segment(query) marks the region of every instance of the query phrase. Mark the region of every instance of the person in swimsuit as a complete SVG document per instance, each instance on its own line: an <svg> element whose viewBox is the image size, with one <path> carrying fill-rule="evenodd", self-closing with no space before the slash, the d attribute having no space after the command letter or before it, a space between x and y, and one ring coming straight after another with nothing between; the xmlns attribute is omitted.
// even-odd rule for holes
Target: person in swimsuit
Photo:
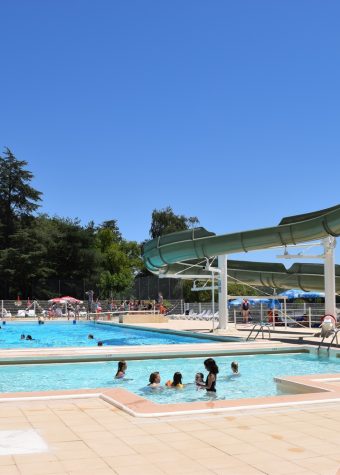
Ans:
<svg viewBox="0 0 340 475"><path fill-rule="evenodd" d="M172 381L170 380L166 382L166 386L169 387L180 389L182 389L184 386L182 382L182 374L179 372L175 372Z"/></svg>
<svg viewBox="0 0 340 475"><path fill-rule="evenodd" d="M213 358L209 358L204 361L204 363L205 369L209 372L205 384L205 388L207 392L216 393L216 387L217 375L219 371L218 367L214 359Z"/></svg>
<svg viewBox="0 0 340 475"><path fill-rule="evenodd" d="M153 388L159 388L161 380L159 372L154 372L150 374L148 387Z"/></svg>
<svg viewBox="0 0 340 475"><path fill-rule="evenodd" d="M250 307L248 300L246 298L244 299L243 300L241 308L242 308L243 323L247 324L248 323Z"/></svg>
<svg viewBox="0 0 340 475"><path fill-rule="evenodd" d="M115 379L120 379L125 377L125 374L127 369L127 365L126 361L119 361L118 364L118 368L115 377Z"/></svg>
<svg viewBox="0 0 340 475"><path fill-rule="evenodd" d="M239 367L237 362L233 361L231 364L231 369L233 374L236 375L234 374L239 374Z"/></svg>
<svg viewBox="0 0 340 475"><path fill-rule="evenodd" d="M204 377L203 373L199 372L200 373L196 373L195 377L195 381L196 389L205 389L205 386Z"/></svg>

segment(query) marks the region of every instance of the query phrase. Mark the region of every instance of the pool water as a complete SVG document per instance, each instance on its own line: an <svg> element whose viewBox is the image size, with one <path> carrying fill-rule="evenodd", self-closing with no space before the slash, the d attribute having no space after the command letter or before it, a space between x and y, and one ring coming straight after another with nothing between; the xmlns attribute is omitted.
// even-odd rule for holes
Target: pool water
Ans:
<svg viewBox="0 0 340 475"><path fill-rule="evenodd" d="M129 328L122 326L116 326L98 324L91 322L78 322L74 324L70 321L63 323L56 323L48 322L39 326L37 322L23 323L8 323L5 325L1 325L0 334L0 349L21 348L71 347L90 347L97 346L98 341L102 341L103 345L118 346L148 345L169 344L194 343L211 343L212 340L205 338L197 338L189 336L158 332ZM20 339L22 334L27 335L31 335L34 340L30 341ZM88 339L89 334L94 336L93 340Z"/></svg>
<svg viewBox="0 0 340 475"><path fill-rule="evenodd" d="M65 389L98 388L102 387L117 388L124 388L158 403L173 403L206 400L212 397L203 390L197 390L193 383L196 372L202 372L206 375L203 364L204 358L185 358L150 360L129 361L125 379L119 380L114 379L118 362L78 363L64 364L27 365L1 366L0 392L38 391ZM336 358L320 357L307 354L277 354L231 357L220 357L216 358L220 371L218 375L216 399L227 399L252 398L264 396L273 396L279 394L273 378L280 376L331 373L340 373L340 363ZM177 370L183 374L183 381L186 386L182 389L163 388L165 383ZM162 389L153 390L147 387L149 375L154 371L159 371L162 379ZM240 376L231 376L230 364L234 359L239 363Z"/></svg>

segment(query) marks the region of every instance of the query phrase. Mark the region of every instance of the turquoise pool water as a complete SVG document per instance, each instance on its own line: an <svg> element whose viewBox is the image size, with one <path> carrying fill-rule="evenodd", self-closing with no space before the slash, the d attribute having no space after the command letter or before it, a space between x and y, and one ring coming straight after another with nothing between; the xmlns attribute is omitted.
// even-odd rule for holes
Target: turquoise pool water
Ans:
<svg viewBox="0 0 340 475"><path fill-rule="evenodd" d="M194 343L211 343L211 340L204 338L197 338L184 335L180 335L142 330L133 329L121 326L114 326L98 324L91 322L78 322L74 325L70 322L58 323L47 322L43 325L38 325L38 322L24 323L12 323L10 322L5 325L1 325L0 334L0 349L19 348L71 347L88 347L97 346L98 341L102 341L103 345L118 346L148 345L167 344ZM30 341L20 339L22 334L27 335L31 335L34 340ZM89 334L94 336L93 340L88 339Z"/></svg>
<svg viewBox="0 0 340 475"><path fill-rule="evenodd" d="M206 375L203 364L204 358L178 358L174 359L129 361L125 380L114 380L117 362L29 365L1 366L0 392L37 391L80 388L117 387L124 388L159 403L170 403L205 400L210 397L205 390L197 390L193 383L196 372L202 372ZM339 360L319 357L307 354L279 354L277 355L264 355L216 358L220 371L218 377L216 398L221 399L232 399L278 395L274 376L334 373L340 372ZM174 371L182 371L183 381L186 385L183 390L178 390L165 388L152 390L147 387L149 374L154 371L160 371L163 386L167 379L171 379ZM231 376L230 365L233 360L239 361L240 376Z"/></svg>

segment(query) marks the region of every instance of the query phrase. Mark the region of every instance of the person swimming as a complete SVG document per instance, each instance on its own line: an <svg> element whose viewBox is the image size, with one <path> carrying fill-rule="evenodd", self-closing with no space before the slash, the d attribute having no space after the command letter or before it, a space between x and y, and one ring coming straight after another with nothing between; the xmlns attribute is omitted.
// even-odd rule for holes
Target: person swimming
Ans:
<svg viewBox="0 0 340 475"><path fill-rule="evenodd" d="M88 339L94 339L94 335L93 334L89 334L88 337Z"/></svg>
<svg viewBox="0 0 340 475"><path fill-rule="evenodd" d="M219 371L218 367L214 359L213 358L209 358L204 361L204 365L206 370L209 371L205 384L205 388L207 392L211 392L215 394L216 390L217 375Z"/></svg>
<svg viewBox="0 0 340 475"><path fill-rule="evenodd" d="M231 368L232 372L234 375L238 375L239 373L239 366L237 362L233 361L231 364Z"/></svg>
<svg viewBox="0 0 340 475"><path fill-rule="evenodd" d="M184 386L182 382L182 374L179 372L175 372L173 376L173 381L169 380L166 382L166 386L169 387L175 388L182 389Z"/></svg>
<svg viewBox="0 0 340 475"><path fill-rule="evenodd" d="M204 380L204 376L203 373L199 372L195 374L195 382L197 389L203 389L205 386Z"/></svg>
<svg viewBox="0 0 340 475"><path fill-rule="evenodd" d="M25 334L21 334L21 335L20 339L23 340L25 340L26 337Z"/></svg>
<svg viewBox="0 0 340 475"><path fill-rule="evenodd" d="M158 372L154 372L150 374L149 378L149 382L148 387L153 388L158 388L160 385L161 380L160 373Z"/></svg>
<svg viewBox="0 0 340 475"><path fill-rule="evenodd" d="M102 341L98 341L97 346L101 346L99 347L103 346L103 342Z"/></svg>
<svg viewBox="0 0 340 475"><path fill-rule="evenodd" d="M26 341L27 340L31 341L34 340L31 335L27 335L26 337Z"/></svg>
<svg viewBox="0 0 340 475"><path fill-rule="evenodd" d="M115 377L115 379L120 379L125 377L125 374L127 369L127 365L126 361L119 361L118 364L118 368Z"/></svg>

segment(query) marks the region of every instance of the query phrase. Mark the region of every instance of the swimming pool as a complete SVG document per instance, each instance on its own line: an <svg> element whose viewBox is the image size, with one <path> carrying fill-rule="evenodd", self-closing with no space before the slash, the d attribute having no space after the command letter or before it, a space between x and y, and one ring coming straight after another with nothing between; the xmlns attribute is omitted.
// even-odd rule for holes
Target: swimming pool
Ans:
<svg viewBox="0 0 340 475"><path fill-rule="evenodd" d="M0 392L41 391L68 389L101 388L123 388L158 403L174 403L200 401L205 401L212 397L203 390L197 390L193 382L196 371L205 373L203 362L205 358L178 358L174 359L142 360L128 361L128 369L124 380L114 380L117 362L80 363L62 364L28 365L1 366ZM216 357L220 372L218 376L216 399L225 400L248 398L255 398L263 396L273 396L281 394L277 387L273 378L280 376L331 373L340 373L340 359L325 357L319 357L309 353L293 354L285 354L224 357ZM185 385L183 390L168 389L152 390L147 387L149 374L154 371L159 371L162 378L162 385L171 378L175 371L181 371ZM240 369L240 376L231 376L230 365L235 358L238 362Z"/></svg>
<svg viewBox="0 0 340 475"><path fill-rule="evenodd" d="M162 345L200 343L212 343L211 339L202 337L201 338L183 334L165 333L140 329L130 328L126 326L99 324L92 322L78 322L74 324L70 321L61 323L49 322L39 326L37 322L11 323L11 322L1 326L0 333L0 349L21 348L19 349L36 348L61 347L92 347L97 346L98 341L102 341L103 345L116 346L153 345L164 344ZM20 339L22 334L27 335L31 335L34 340L30 341ZM93 335L95 339L88 339L89 334Z"/></svg>

